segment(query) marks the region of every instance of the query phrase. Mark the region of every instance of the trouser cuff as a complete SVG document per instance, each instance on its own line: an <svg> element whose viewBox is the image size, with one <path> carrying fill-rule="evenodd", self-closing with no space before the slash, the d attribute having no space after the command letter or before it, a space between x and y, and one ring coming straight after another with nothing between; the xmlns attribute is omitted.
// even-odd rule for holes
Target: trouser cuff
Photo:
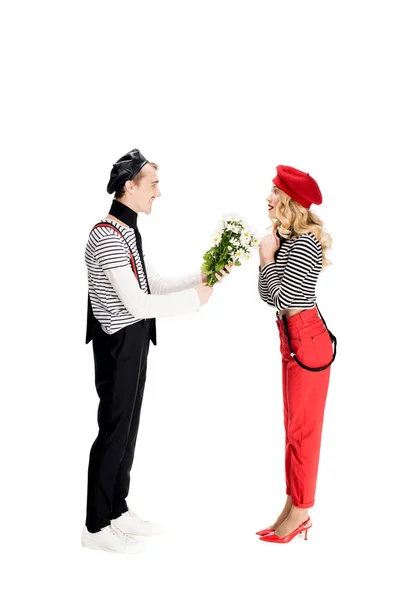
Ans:
<svg viewBox="0 0 400 600"><path fill-rule="evenodd" d="M306 509L313 507L315 502L303 503L298 502L292 498L292 505L299 508Z"/></svg>

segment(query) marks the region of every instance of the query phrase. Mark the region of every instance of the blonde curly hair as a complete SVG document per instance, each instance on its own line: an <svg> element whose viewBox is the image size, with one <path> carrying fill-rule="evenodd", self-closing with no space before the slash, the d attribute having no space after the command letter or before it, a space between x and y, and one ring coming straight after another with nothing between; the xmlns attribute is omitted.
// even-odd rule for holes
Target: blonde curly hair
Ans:
<svg viewBox="0 0 400 600"><path fill-rule="evenodd" d="M332 245L332 238L324 228L322 220L314 213L297 202L277 187L280 200L276 208L276 218L272 224L274 234L279 227L279 234L286 239L292 239L306 233L312 233L320 243L322 247L322 270L332 263L326 256L328 250Z"/></svg>

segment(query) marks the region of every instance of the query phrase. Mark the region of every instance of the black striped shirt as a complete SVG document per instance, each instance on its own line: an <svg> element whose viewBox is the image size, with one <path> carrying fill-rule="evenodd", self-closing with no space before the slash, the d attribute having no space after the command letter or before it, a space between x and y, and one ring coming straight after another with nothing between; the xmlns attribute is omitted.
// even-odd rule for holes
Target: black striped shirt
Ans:
<svg viewBox="0 0 400 600"><path fill-rule="evenodd" d="M126 308L118 296L104 272L108 269L113 269L131 265L128 253L127 245L119 234L110 228L101 227L95 229L90 232L85 252L85 259L88 275L89 294L94 315L107 333L111 334L126 326L141 320L140 318L135 318ZM139 281L139 285L143 292L149 293L141 259L137 247L134 229L123 227L114 220L102 219L99 223L110 223L122 232L134 257Z"/></svg>
<svg viewBox="0 0 400 600"><path fill-rule="evenodd" d="M307 233L290 240L285 239L281 237L281 243L276 255L275 262L268 263L259 271L258 288L261 299L270 305L274 306L279 310L293 308L313 308L316 303L316 297L315 288L322 265L322 248L320 243L312 233Z"/></svg>

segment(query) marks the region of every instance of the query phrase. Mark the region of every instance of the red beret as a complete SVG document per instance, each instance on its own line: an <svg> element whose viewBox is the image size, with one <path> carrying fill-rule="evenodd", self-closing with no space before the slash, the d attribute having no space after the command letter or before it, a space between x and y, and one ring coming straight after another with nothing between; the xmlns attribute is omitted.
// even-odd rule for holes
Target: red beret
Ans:
<svg viewBox="0 0 400 600"><path fill-rule="evenodd" d="M322 195L317 183L309 174L288 166L279 165L277 168L277 175L272 181L277 187L287 194L294 200L306 208L309 208L313 204L318 205L322 203Z"/></svg>

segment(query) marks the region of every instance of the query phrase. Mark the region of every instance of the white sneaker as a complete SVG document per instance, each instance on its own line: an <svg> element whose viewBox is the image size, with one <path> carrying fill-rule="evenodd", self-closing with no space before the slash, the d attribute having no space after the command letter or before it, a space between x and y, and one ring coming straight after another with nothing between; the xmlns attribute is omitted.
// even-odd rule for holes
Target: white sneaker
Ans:
<svg viewBox="0 0 400 600"><path fill-rule="evenodd" d="M141 552L146 550L145 544L141 541L109 526L104 527L98 532L94 533L90 533L85 526L82 532L81 542L83 547L94 549L126 554L132 554Z"/></svg>
<svg viewBox="0 0 400 600"><path fill-rule="evenodd" d="M130 510L128 510L119 517L117 519L111 520L111 527L118 530L123 533L130 536L135 535L149 536L161 534L164 528L159 524L152 522L143 520Z"/></svg>

